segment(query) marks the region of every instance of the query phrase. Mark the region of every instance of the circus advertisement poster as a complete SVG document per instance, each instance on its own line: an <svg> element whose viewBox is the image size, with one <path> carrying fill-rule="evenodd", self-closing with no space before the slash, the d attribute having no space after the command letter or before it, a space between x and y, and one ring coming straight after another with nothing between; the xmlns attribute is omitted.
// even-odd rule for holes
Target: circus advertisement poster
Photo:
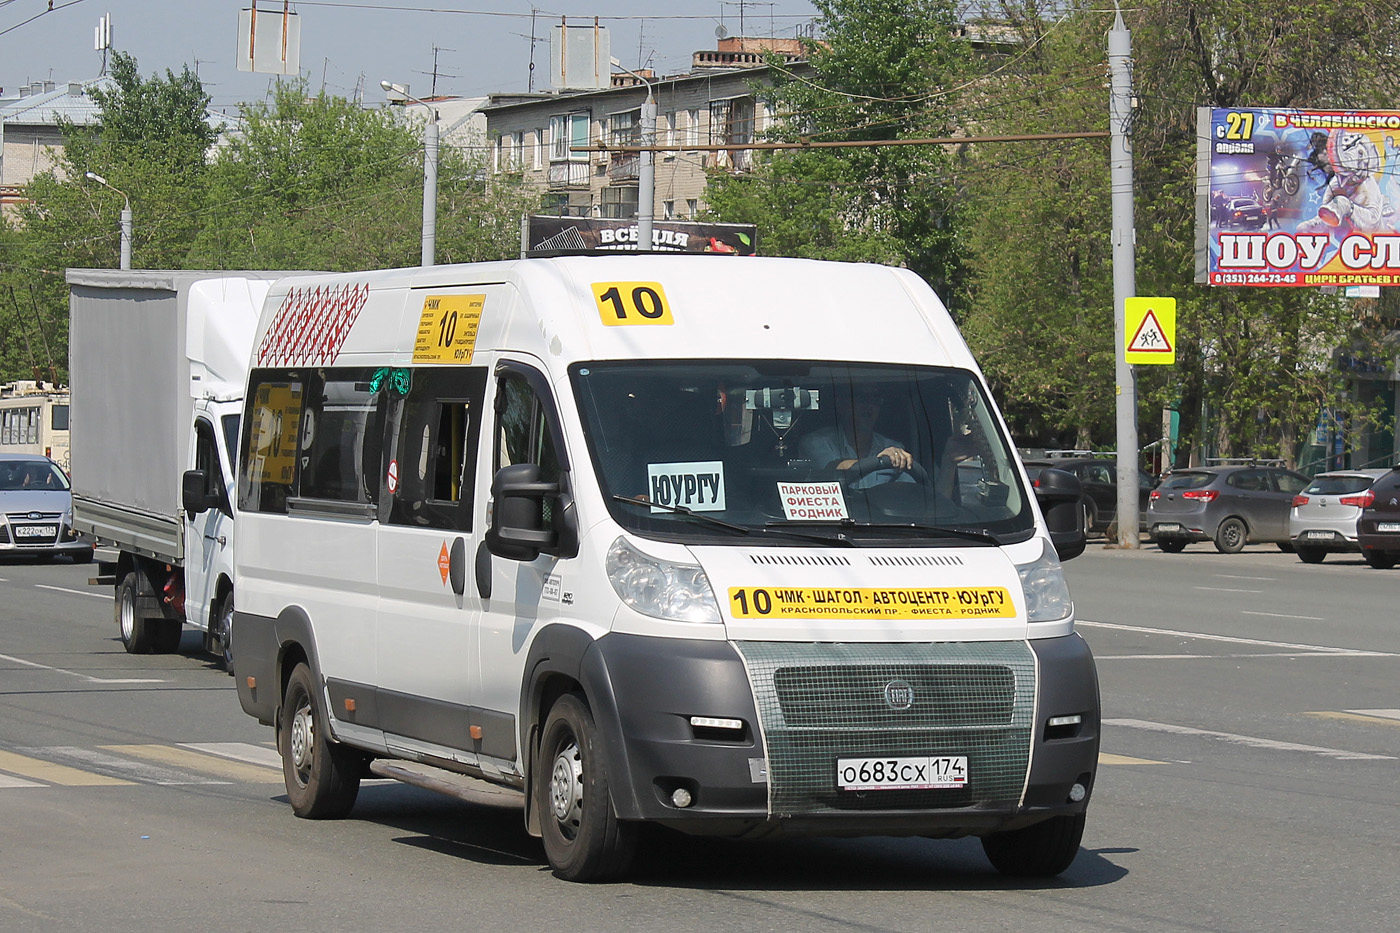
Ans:
<svg viewBox="0 0 1400 933"><path fill-rule="evenodd" d="M1322 111L1290 109L1203 109L1198 124L1202 132L1198 173L1198 248L1197 281L1229 286L1331 286L1400 284L1400 111Z"/></svg>

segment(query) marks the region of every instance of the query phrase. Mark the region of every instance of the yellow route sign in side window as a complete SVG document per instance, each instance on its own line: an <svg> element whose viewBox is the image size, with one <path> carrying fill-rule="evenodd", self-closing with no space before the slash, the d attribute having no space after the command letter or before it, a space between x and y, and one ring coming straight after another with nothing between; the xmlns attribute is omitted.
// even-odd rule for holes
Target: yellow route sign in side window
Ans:
<svg viewBox="0 0 1400 933"><path fill-rule="evenodd" d="M473 295L430 295L425 298L415 342L413 363L448 363L467 364L471 363L486 295Z"/></svg>
<svg viewBox="0 0 1400 933"><path fill-rule="evenodd" d="M611 326L656 324L669 325L674 323L670 307L661 284L656 282L607 282L592 284L592 290L603 324Z"/></svg>

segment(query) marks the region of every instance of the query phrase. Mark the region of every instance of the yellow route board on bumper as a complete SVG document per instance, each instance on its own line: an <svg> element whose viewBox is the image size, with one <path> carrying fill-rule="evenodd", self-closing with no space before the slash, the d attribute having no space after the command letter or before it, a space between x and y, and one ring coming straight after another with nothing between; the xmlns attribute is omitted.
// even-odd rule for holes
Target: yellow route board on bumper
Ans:
<svg viewBox="0 0 1400 933"><path fill-rule="evenodd" d="M886 618L910 619L1015 618L1016 611L1008 591L1002 587L947 587L901 588L841 587L830 588L730 587L729 608L733 618L824 618L831 619Z"/></svg>

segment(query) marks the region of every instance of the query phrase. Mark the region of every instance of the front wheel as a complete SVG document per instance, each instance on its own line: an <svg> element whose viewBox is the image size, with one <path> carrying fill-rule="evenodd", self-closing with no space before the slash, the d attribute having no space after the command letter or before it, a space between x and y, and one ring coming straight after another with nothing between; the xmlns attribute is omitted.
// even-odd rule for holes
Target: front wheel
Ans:
<svg viewBox="0 0 1400 933"><path fill-rule="evenodd" d="M1218 551L1227 554L1235 554L1243 550L1247 539L1247 530L1242 520L1232 517L1224 520L1218 528L1215 537L1215 544Z"/></svg>
<svg viewBox="0 0 1400 933"><path fill-rule="evenodd" d="M1310 564L1318 564L1323 562L1327 553L1323 548L1305 547L1296 547L1295 552L1301 561Z"/></svg>
<svg viewBox="0 0 1400 933"><path fill-rule="evenodd" d="M1391 569L1397 564L1397 555L1392 552L1373 550L1368 550L1363 553L1365 553L1365 558L1369 566L1374 569L1386 570Z"/></svg>
<svg viewBox="0 0 1400 933"><path fill-rule="evenodd" d="M278 740L288 798L297 816L310 819L332 819L342 817L350 811L357 797L362 769L358 767L358 754L330 740L323 717L315 698L316 690L312 673L304 662L294 668L287 684L279 719Z"/></svg>
<svg viewBox="0 0 1400 933"><path fill-rule="evenodd" d="M220 602L217 612L215 621L216 631L214 639L215 653L219 655L221 666L231 676L234 672L232 629L234 602L234 595L230 590Z"/></svg>
<svg viewBox="0 0 1400 933"><path fill-rule="evenodd" d="M557 877L571 881L594 881L619 876L629 868L636 848L636 827L617 818L611 805L608 770L591 712L581 696L566 693L552 706L544 727L534 780L535 804L540 814L542 839L549 863Z"/></svg>
<svg viewBox="0 0 1400 933"><path fill-rule="evenodd" d="M1183 551L1187 543L1184 539L1176 538L1165 538L1157 541L1160 550L1166 553L1179 553Z"/></svg>
<svg viewBox="0 0 1400 933"><path fill-rule="evenodd" d="M1019 877L1047 877L1057 875L1068 868L1078 853L1085 824L1086 813L1056 816L1022 829L996 833L983 837L981 841L985 854L994 867L1004 875Z"/></svg>

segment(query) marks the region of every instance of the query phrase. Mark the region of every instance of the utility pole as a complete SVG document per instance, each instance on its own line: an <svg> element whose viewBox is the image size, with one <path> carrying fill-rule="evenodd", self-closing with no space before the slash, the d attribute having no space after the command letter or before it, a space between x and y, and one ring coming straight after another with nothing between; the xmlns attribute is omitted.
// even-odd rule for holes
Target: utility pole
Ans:
<svg viewBox="0 0 1400 933"><path fill-rule="evenodd" d="M406 100L416 101L428 110L428 119L424 127L424 182L420 265L424 267L435 265L436 227L436 210L438 179L439 137L438 112L433 105L409 94L407 88L385 80L380 83L386 92L399 95Z"/></svg>
<svg viewBox="0 0 1400 933"><path fill-rule="evenodd" d="M638 183L638 229L637 250L647 252L653 250L653 238L655 191L654 165L656 142L656 124L658 109L651 82L640 74L622 66L618 59L611 58L611 65L641 81L648 91L640 112L641 130Z"/></svg>
<svg viewBox="0 0 1400 933"><path fill-rule="evenodd" d="M1135 376L1132 365L1126 361L1125 300L1135 295L1135 235L1131 133L1133 113L1131 37L1123 22L1115 0L1115 19L1108 36L1108 51L1111 86L1110 115L1110 164L1116 401L1116 469L1118 537L1120 547L1134 549L1139 545L1138 443Z"/></svg>

